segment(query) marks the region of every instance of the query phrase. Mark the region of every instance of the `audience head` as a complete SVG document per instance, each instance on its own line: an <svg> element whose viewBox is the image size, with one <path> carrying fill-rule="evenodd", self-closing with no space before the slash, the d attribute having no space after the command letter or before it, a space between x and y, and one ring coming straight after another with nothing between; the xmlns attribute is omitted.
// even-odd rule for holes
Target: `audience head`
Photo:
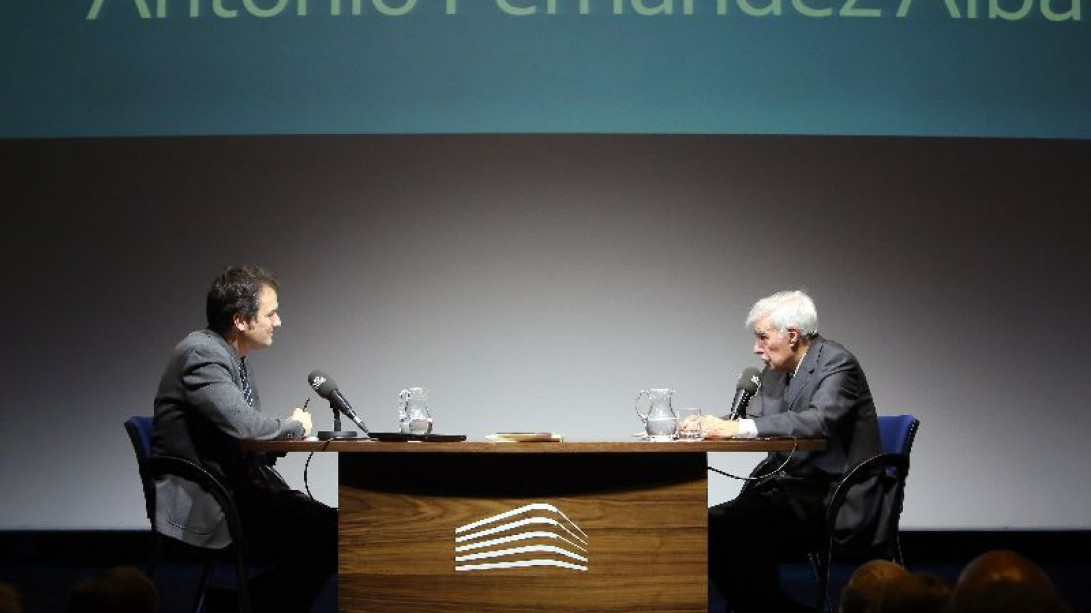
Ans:
<svg viewBox="0 0 1091 613"><path fill-rule="evenodd" d="M925 573L913 573L893 578L887 583L881 601L881 613L942 613L947 606L952 592L951 586L945 581L937 576Z"/></svg>
<svg viewBox="0 0 1091 613"><path fill-rule="evenodd" d="M1037 565L1018 553L1006 550L998 550L985 553L972 560L963 570L952 594L950 612L955 613L990 613L994 612L1013 613L1061 612L1069 610L1057 595L1051 580Z"/></svg>
<svg viewBox="0 0 1091 613"><path fill-rule="evenodd" d="M863 564L854 571L844 589L842 593L838 609L839 613L865 613L878 610L875 605L880 601L886 585L893 579L907 575L907 569L895 563L885 560L871 560Z"/></svg>
<svg viewBox="0 0 1091 613"><path fill-rule="evenodd" d="M0 583L0 613L22 613L23 609L19 595L14 586L4 583Z"/></svg>
<svg viewBox="0 0 1091 613"><path fill-rule="evenodd" d="M157 593L154 583L140 571L131 567L118 567L110 570L104 574L84 581L75 586L70 595L68 613L156 613L158 609L157 602Z"/></svg>

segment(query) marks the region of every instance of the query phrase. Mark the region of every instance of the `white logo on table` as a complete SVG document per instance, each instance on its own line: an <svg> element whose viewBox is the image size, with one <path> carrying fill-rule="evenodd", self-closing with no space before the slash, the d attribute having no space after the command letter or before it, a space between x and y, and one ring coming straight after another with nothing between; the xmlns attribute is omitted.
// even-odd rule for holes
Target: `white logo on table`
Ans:
<svg viewBox="0 0 1091 613"><path fill-rule="evenodd" d="M588 535L558 508L548 503L532 503L455 528L455 571L475 571L540 567L554 567L578 571L588 571Z"/></svg>

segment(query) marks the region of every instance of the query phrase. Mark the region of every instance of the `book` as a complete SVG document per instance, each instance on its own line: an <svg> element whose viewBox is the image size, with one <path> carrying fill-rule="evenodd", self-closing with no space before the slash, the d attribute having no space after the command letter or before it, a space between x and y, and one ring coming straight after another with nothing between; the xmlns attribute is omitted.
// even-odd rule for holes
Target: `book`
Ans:
<svg viewBox="0 0 1091 613"><path fill-rule="evenodd" d="M550 432L500 432L489 434L485 438L494 442L562 442L565 437L561 434Z"/></svg>

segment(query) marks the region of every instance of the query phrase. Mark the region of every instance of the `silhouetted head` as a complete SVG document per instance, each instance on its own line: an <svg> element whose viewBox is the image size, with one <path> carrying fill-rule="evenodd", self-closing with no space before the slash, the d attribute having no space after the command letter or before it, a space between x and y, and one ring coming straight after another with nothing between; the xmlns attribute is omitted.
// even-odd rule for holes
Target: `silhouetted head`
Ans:
<svg viewBox="0 0 1091 613"><path fill-rule="evenodd" d="M881 613L942 613L947 606L952 592L951 585L937 576L924 573L914 573L892 578L886 585L881 603Z"/></svg>
<svg viewBox="0 0 1091 613"><path fill-rule="evenodd" d="M1042 569L1023 556L1013 551L997 550L980 555L969 563L963 570L952 594L950 610L954 613L989 613L993 612L1016 613L1067 611L1068 607L1057 596L1052 582Z"/></svg>
<svg viewBox="0 0 1091 613"><path fill-rule="evenodd" d="M839 613L866 613L870 611L877 611L877 604L880 600L887 584L893 579L907 575L907 569L895 563L885 560L871 560L861 565L854 571L842 592L838 609Z"/></svg>
<svg viewBox="0 0 1091 613"><path fill-rule="evenodd" d="M12 585L4 583L0 583L0 613L22 613L23 610L18 592Z"/></svg>
<svg viewBox="0 0 1091 613"><path fill-rule="evenodd" d="M153 582L139 570L131 567L116 567L105 573L78 583L71 591L68 609L68 613L156 613L158 609L156 588Z"/></svg>

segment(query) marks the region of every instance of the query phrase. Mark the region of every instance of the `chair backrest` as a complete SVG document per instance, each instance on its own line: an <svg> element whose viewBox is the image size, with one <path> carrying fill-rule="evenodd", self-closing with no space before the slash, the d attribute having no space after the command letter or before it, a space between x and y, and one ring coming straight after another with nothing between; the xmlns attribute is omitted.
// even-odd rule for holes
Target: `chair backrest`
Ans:
<svg viewBox="0 0 1091 613"><path fill-rule="evenodd" d="M860 560L881 556L903 564L899 535L900 516L904 497L904 489L910 466L909 455L920 423L913 415L878 416L880 443L880 454L861 462L847 474L832 495L827 512L827 527L825 543L811 556L819 586L816 592L816 603L820 611L829 611L833 608L827 598L829 577L835 545L847 550ZM854 513L845 517L854 521L851 525L839 526L842 508L850 505L856 508Z"/></svg>
<svg viewBox="0 0 1091 613"><path fill-rule="evenodd" d="M835 490L827 510L827 524L831 537L835 535L841 545L858 551L871 550L894 550L900 559L900 547L897 538L905 484L910 468L910 452L920 422L913 415L878 416L881 453L860 463L849 472ZM840 512L847 501L856 511L843 517Z"/></svg>
<svg viewBox="0 0 1091 613"><path fill-rule="evenodd" d="M909 454L913 444L916 432L919 426L919 421L913 415L897 415L893 416L878 416L878 421L881 451L886 454L893 453Z"/></svg>
<svg viewBox="0 0 1091 613"><path fill-rule="evenodd" d="M151 456L153 423L152 417L134 416L123 422L131 442L136 457L144 494L147 515L154 531L155 527L154 522L154 483L148 474L147 461Z"/></svg>
<svg viewBox="0 0 1091 613"><path fill-rule="evenodd" d="M197 464L181 458L160 456L152 457L153 417L134 416L123 422L136 456L145 498L146 511L154 538L167 536L156 529L155 513L155 480L166 475L173 475L194 482L214 498L223 511L233 547L236 569L239 612L250 613L250 599L247 587L242 526L238 512L228 491L217 479ZM208 575L208 566L197 590L202 594ZM203 598L198 596L197 607L201 611Z"/></svg>
<svg viewBox="0 0 1091 613"><path fill-rule="evenodd" d="M172 457L152 457L153 417L133 416L123 423L128 434L136 456L145 498L146 510L153 532L157 532L155 518L155 504L156 500L155 481L169 474L193 482L216 500L228 521L231 540L237 544L241 539L242 532L234 503L227 489L212 475L199 465L185 459Z"/></svg>

